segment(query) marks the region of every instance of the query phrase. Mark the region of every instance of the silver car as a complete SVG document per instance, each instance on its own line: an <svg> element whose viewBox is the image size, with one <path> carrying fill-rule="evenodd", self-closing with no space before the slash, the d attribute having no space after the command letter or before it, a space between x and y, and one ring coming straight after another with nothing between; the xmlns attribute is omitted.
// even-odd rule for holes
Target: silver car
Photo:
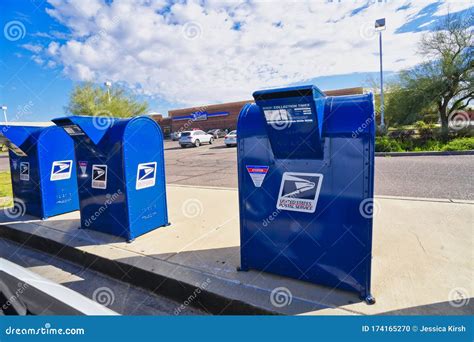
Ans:
<svg viewBox="0 0 474 342"><path fill-rule="evenodd" d="M225 143L227 147L236 146L237 146L237 131L235 130L233 130L225 136L224 143Z"/></svg>
<svg viewBox="0 0 474 342"><path fill-rule="evenodd" d="M176 132L171 133L171 137L173 141L178 141L181 136L181 132L178 131Z"/></svg>
<svg viewBox="0 0 474 342"><path fill-rule="evenodd" d="M181 136L179 140L179 143L182 148L189 146L193 146L197 147L201 145L203 143L207 143L212 144L214 139L212 135L208 134L201 130L196 130L192 131L185 131L181 133Z"/></svg>

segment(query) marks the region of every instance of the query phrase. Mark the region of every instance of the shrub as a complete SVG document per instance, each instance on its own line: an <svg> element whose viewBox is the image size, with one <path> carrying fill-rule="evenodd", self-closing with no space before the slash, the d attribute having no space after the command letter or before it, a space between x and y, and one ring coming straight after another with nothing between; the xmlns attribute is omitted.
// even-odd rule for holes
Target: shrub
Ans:
<svg viewBox="0 0 474 342"><path fill-rule="evenodd" d="M415 132L414 130L397 130L389 133L389 137L401 141L407 141L413 138L413 136Z"/></svg>
<svg viewBox="0 0 474 342"><path fill-rule="evenodd" d="M433 114L427 114L423 116L423 121L430 124L434 124L438 123L439 119L439 114L437 113Z"/></svg>
<svg viewBox="0 0 474 342"><path fill-rule="evenodd" d="M409 140L404 140L398 141L403 151L411 151L413 150L419 145L415 139L407 139Z"/></svg>
<svg viewBox="0 0 474 342"><path fill-rule="evenodd" d="M431 140L413 139L402 141L385 136L383 137L376 137L376 144L375 148L376 152L394 152L413 151L417 152L428 151L451 151L470 150L474 150L474 137L457 138L452 140L446 144L438 140Z"/></svg>
<svg viewBox="0 0 474 342"><path fill-rule="evenodd" d="M419 136L422 141L426 141L434 139L435 135L434 133L435 125L433 124L428 124L423 121L416 121L415 126L418 131Z"/></svg>
<svg viewBox="0 0 474 342"><path fill-rule="evenodd" d="M453 139L458 138L470 137L474 137L474 129L471 127L473 126L467 126L467 127L460 130L452 130L450 133L450 135Z"/></svg>
<svg viewBox="0 0 474 342"><path fill-rule="evenodd" d="M410 150L417 152L428 151L440 151L443 145L443 143L439 141L433 140L429 140L428 141L424 141L424 142L419 144Z"/></svg>
<svg viewBox="0 0 474 342"><path fill-rule="evenodd" d="M442 147L443 152L444 151L448 151L469 150L474 150L474 137L467 137L465 138L459 138L452 140Z"/></svg>
<svg viewBox="0 0 474 342"><path fill-rule="evenodd" d="M403 150L399 142L393 139L383 136L385 137L376 137L375 146L375 151L378 152L399 152L403 151Z"/></svg>

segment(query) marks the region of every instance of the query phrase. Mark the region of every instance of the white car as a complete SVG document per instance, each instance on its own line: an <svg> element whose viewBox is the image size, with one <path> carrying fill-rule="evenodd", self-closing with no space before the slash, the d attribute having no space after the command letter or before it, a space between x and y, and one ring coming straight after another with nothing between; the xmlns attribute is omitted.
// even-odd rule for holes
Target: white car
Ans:
<svg viewBox="0 0 474 342"><path fill-rule="evenodd" d="M237 146L237 131L235 130L233 130L225 136L224 143L225 143L227 147L236 146Z"/></svg>
<svg viewBox="0 0 474 342"><path fill-rule="evenodd" d="M203 143L207 143L212 144L214 139L213 136L201 130L195 130L193 131L185 131L181 133L181 137L179 139L179 143L182 148L189 146L193 146L197 147L201 145Z"/></svg>

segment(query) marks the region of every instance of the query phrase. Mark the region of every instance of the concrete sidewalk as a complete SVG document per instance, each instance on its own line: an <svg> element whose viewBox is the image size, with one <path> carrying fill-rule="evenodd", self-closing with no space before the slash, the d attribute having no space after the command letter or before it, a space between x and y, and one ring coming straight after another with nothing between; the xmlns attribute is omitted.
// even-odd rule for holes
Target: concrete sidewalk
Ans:
<svg viewBox="0 0 474 342"><path fill-rule="evenodd" d="M378 302L370 307L354 294L257 271L236 272L240 262L239 239L238 192L232 189L191 187L169 185L168 190L168 204L171 226L158 229L137 239L129 244L118 238L92 231L79 229L79 213L75 212L44 221L23 216L19 222L1 216L0 236L43 250L128 282L217 314L262 314L266 313L287 314L414 314L439 315L474 314L474 299L461 301L463 305L449 301L460 296L472 297L473 292L473 231L474 203L465 201L407 199L380 197L376 199L376 213L374 226L372 291ZM281 287L287 288L292 295L288 305L272 305L272 291Z"/></svg>

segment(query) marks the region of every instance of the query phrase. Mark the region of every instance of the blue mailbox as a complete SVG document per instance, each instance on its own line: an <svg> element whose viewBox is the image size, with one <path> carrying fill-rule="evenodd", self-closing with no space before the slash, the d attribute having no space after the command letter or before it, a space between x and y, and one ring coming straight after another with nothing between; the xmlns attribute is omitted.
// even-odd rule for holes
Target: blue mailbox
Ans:
<svg viewBox="0 0 474 342"><path fill-rule="evenodd" d="M73 141L63 130L55 126L44 127L28 126L17 126L1 125L0 130L3 140L9 148L9 154L15 215L27 214L45 219L49 217L77 210L79 206L78 200Z"/></svg>
<svg viewBox="0 0 474 342"><path fill-rule="evenodd" d="M372 235L372 217L371 212L374 178L374 111L372 94L328 97L314 86L299 86L289 88L258 91L254 93L255 104L247 104L241 111L238 121L238 169L241 236L241 270L255 269L356 292L369 303L375 302L370 292Z"/></svg>
<svg viewBox="0 0 474 342"><path fill-rule="evenodd" d="M81 219L81 227L90 229L122 237L130 241L139 236L157 228L168 224L165 180L163 135L157 123L149 117L137 117L129 119L118 119L103 117L72 116L52 120L61 127L74 139L76 157Z"/></svg>

